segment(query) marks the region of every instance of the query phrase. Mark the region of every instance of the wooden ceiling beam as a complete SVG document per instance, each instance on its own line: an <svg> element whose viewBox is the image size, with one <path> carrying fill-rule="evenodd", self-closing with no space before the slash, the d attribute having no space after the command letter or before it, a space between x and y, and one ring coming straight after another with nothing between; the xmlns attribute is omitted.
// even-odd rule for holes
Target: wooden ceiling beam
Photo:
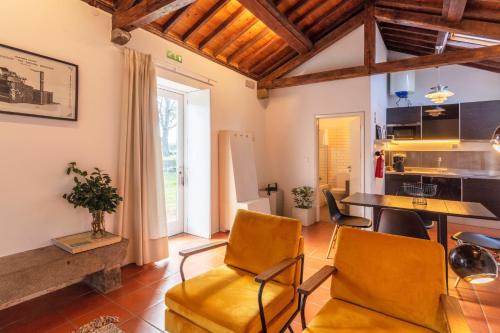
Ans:
<svg viewBox="0 0 500 333"><path fill-rule="evenodd" d="M378 26L382 32L387 31L385 30L392 32L409 33L417 35L436 37L438 32L436 31L431 30L412 27L387 23L381 22Z"/></svg>
<svg viewBox="0 0 500 333"><path fill-rule="evenodd" d="M406 11L382 8L375 8L375 16L378 21L404 25L420 28L449 32L463 33L484 36L488 36L494 38L500 38L500 24L490 22L465 19L458 23L451 23L439 16L427 14L410 12Z"/></svg>
<svg viewBox="0 0 500 333"><path fill-rule="evenodd" d="M320 2L315 3L310 9L306 11L302 14L292 19L292 23L295 25L299 25L305 17L306 17L315 11L327 2L322 1L318 1Z"/></svg>
<svg viewBox="0 0 500 333"><path fill-rule="evenodd" d="M350 78L365 76L372 74L379 74L436 67L454 64L459 64L476 63L486 60L500 58L500 45L480 48L454 51L441 54L432 54L381 63L373 64L371 70L366 66L359 66L309 74L291 77L275 79L270 81L259 81L258 86L258 90L281 88L294 86L329 81Z"/></svg>
<svg viewBox="0 0 500 333"><path fill-rule="evenodd" d="M241 47L236 50L235 52L228 56L226 62L229 63L237 59L249 49L253 46L259 41L263 38L269 33L270 33L270 29L266 27L265 28L252 38L248 41Z"/></svg>
<svg viewBox="0 0 500 333"><path fill-rule="evenodd" d="M461 21L464 14L465 8L468 0L444 0L443 2L442 15L445 20L451 23L457 23ZM444 52L449 36L449 31L439 31L435 47L435 53L439 54Z"/></svg>
<svg viewBox="0 0 500 333"><path fill-rule="evenodd" d="M326 35L315 44L311 51L302 55L298 55L266 76L261 80L267 81L282 77L324 50L362 25L364 21L364 17L363 13L359 13Z"/></svg>
<svg viewBox="0 0 500 333"><path fill-rule="evenodd" d="M256 74L260 73L268 68L274 64L273 61L276 59L281 59L286 57L290 55L290 53L294 53L294 52L285 42L283 45L262 59L257 63L252 65L253 66L249 68L249 72Z"/></svg>
<svg viewBox="0 0 500 333"><path fill-rule="evenodd" d="M192 36L195 33L214 16L230 1L228 0L218 0L208 11L204 13L200 19L196 22L183 34L182 39L183 42L187 42Z"/></svg>
<svg viewBox="0 0 500 333"><path fill-rule="evenodd" d="M254 80L258 80L260 78L249 73L246 73L233 66L228 65L228 64L220 59L214 57L210 54L202 51L195 47L190 44L184 43L179 39L168 34L164 34L161 29L161 26L155 23L151 23L153 24L148 25L143 28L145 30L177 45L192 52L201 56L218 64L234 71L242 75L250 78Z"/></svg>
<svg viewBox="0 0 500 333"><path fill-rule="evenodd" d="M280 58L273 64L269 66L261 73L257 73L261 78L266 76L271 73L278 68L289 61L297 55L297 54L292 48L292 52L291 52L285 56Z"/></svg>
<svg viewBox="0 0 500 333"><path fill-rule="evenodd" d="M384 39L389 38L402 38L406 40L413 41L421 41L431 43L435 45L436 41L436 37L435 37L416 35L409 33L402 34L400 33L394 33L391 31L384 31L382 35Z"/></svg>
<svg viewBox="0 0 500 333"><path fill-rule="evenodd" d="M309 51L312 47L312 42L288 20L288 18L277 9L272 3L267 0L240 0L239 2L244 6L279 36L289 44L294 49L299 53L303 54Z"/></svg>
<svg viewBox="0 0 500 333"><path fill-rule="evenodd" d="M364 12L364 65L370 69L375 62L376 54L376 23L374 15L374 5L373 1L367 1Z"/></svg>
<svg viewBox="0 0 500 333"><path fill-rule="evenodd" d="M248 72L251 66L255 65L256 61L259 61L260 56L266 54L270 50L272 50L270 54L274 53L274 50L279 49L283 47L288 46L285 42L280 39L272 39L267 42L264 46L260 48L255 52L254 52L247 57L243 59L239 64L238 62L238 68Z"/></svg>
<svg viewBox="0 0 500 333"><path fill-rule="evenodd" d="M435 54L413 58L404 59L374 64L373 69L374 73L386 73L410 70L422 69L447 65L474 62L498 58L500 57L500 45L492 46L474 49L460 50L439 54Z"/></svg>
<svg viewBox="0 0 500 333"><path fill-rule="evenodd" d="M299 0L293 5L288 8L285 12L285 16L288 17L298 10L299 10L310 1L308 0Z"/></svg>
<svg viewBox="0 0 500 333"><path fill-rule="evenodd" d="M236 33L231 36L220 46L214 51L214 57L216 57L219 55L231 45L238 39L252 28L255 24L259 22L257 18L253 17L252 19L248 21L244 27L242 28Z"/></svg>
<svg viewBox="0 0 500 333"><path fill-rule="evenodd" d="M318 26L332 15L336 13L340 13L340 15L344 15L351 11L356 4L356 1L350 0L342 0L326 11L319 17L313 22L303 27L303 30L309 35L312 30L315 26Z"/></svg>
<svg viewBox="0 0 500 333"><path fill-rule="evenodd" d="M112 16L112 21L113 29L121 29L125 31L131 31L137 28L143 27L171 12L176 11L194 2L196 0L144 0L126 10L116 10Z"/></svg>
<svg viewBox="0 0 500 333"><path fill-rule="evenodd" d="M215 29L210 32L199 44L199 48L202 49L214 38L222 33L243 15L245 11L245 7L241 6L226 19Z"/></svg>
<svg viewBox="0 0 500 333"><path fill-rule="evenodd" d="M113 3L115 10L126 10L130 8L135 4L136 0L115 0Z"/></svg>
<svg viewBox="0 0 500 333"><path fill-rule="evenodd" d="M429 49L434 50L435 48L435 43L431 42L419 41L410 41L403 38L396 38L393 37L389 38L385 38L384 40L386 44L389 43L396 43L400 45L405 45L409 48L416 47L420 47Z"/></svg>
<svg viewBox="0 0 500 333"><path fill-rule="evenodd" d="M425 52L425 54L430 54L434 53L434 45L422 45L408 44L407 42L403 41L396 41L388 40L385 42L387 47L393 46L398 48L404 50L414 49L420 51Z"/></svg>
<svg viewBox="0 0 500 333"><path fill-rule="evenodd" d="M275 80L264 82L260 81L258 85L258 89L272 89L290 87L308 84L324 82L345 79L365 76L369 75L369 71L367 67L363 66L354 66L356 67L345 68L332 70L316 73L302 75L291 77L275 79Z"/></svg>
<svg viewBox="0 0 500 333"><path fill-rule="evenodd" d="M171 17L163 24L162 29L163 33L167 33L175 24L185 16L188 10L192 5L192 4L189 5L184 7L176 11L172 17Z"/></svg>

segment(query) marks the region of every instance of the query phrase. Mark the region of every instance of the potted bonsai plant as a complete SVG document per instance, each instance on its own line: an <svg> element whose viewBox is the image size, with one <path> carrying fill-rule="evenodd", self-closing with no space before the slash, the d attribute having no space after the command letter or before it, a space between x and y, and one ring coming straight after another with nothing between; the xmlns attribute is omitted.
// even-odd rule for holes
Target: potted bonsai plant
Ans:
<svg viewBox="0 0 500 333"><path fill-rule="evenodd" d="M66 170L67 175L74 174L74 181L75 185L70 193L64 194L63 197L70 203L74 205L74 208L79 207L87 208L91 214L93 219L92 224L92 237L97 238L105 236L104 213L114 213L119 204L124 199L117 193L117 189L111 185L111 179L109 175L98 168L94 168L94 171L90 173L78 168L76 162L70 162Z"/></svg>
<svg viewBox="0 0 500 333"><path fill-rule="evenodd" d="M300 186L292 189L292 193L294 197L295 206L292 209L292 216L302 222L303 226L307 226L312 225L315 221L315 216L313 208L312 210L313 197L314 191L312 187L308 186Z"/></svg>

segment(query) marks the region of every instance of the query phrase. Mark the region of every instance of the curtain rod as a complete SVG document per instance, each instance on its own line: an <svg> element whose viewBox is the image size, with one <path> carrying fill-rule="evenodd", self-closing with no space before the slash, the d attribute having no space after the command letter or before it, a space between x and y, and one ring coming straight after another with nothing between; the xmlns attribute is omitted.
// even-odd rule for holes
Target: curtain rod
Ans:
<svg viewBox="0 0 500 333"><path fill-rule="evenodd" d="M205 84L212 86L217 83L217 81L209 78L200 74L187 70L177 67L172 64L167 63L152 56L153 63L160 68L174 73L185 77L199 82ZM114 44L120 51L123 55L123 50L125 47ZM192 74L185 73L186 71Z"/></svg>

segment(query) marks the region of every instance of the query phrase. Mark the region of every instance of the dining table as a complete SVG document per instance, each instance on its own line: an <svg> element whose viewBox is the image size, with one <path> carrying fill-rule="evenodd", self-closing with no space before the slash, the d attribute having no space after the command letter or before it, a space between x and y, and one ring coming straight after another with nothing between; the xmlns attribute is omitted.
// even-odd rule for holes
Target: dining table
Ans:
<svg viewBox="0 0 500 333"><path fill-rule="evenodd" d="M374 231L378 231L378 227L379 223L378 219L381 209L386 208L399 209L413 211L419 213L433 213L439 216L437 223L437 240L445 248L445 259L446 267L448 267L448 229L447 225L449 216L489 220L498 220L500 219L480 203L472 202L457 201L429 198L426 199L426 204L418 204L414 203L414 198L406 196L387 195L363 193L355 193L339 201L346 205L369 207L373 208L373 213L372 217ZM448 268L446 271L446 280L448 283Z"/></svg>

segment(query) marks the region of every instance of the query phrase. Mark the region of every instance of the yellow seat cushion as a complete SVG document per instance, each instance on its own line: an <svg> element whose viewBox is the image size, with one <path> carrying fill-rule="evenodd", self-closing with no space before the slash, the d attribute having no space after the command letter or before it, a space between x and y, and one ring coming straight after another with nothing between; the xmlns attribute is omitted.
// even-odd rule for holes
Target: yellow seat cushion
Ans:
<svg viewBox="0 0 500 333"><path fill-rule="evenodd" d="M224 263L255 274L261 273L274 266L283 260L296 257L299 253L299 245L301 237L301 224L298 220L243 210L239 210L237 214L229 236L229 243L225 256ZM293 266L277 276L274 280L285 284L294 284L295 267Z"/></svg>
<svg viewBox="0 0 500 333"><path fill-rule="evenodd" d="M334 248L333 264L338 269L332 279L331 296L395 318L441 332L446 331L446 323L440 303L440 295L446 293L444 251L442 246L436 242L427 240L377 233L349 228L341 228Z"/></svg>
<svg viewBox="0 0 500 333"><path fill-rule="evenodd" d="M308 325L308 328L302 332L313 333L326 333L330 332L343 333L351 332L362 333L381 333L390 332L419 333L428 333L433 331L424 327L415 325L353 304L336 299L330 299L325 305L311 321Z"/></svg>
<svg viewBox="0 0 500 333"><path fill-rule="evenodd" d="M168 291L166 297L166 306L172 311L211 332L261 332L261 327L258 303L258 292L260 284L254 281L255 275L227 265L222 265L210 271L179 284ZM294 287L272 281L266 284L263 295L264 310L267 322L269 322L294 301ZM176 332L175 328L168 325L178 325L178 323L166 321L167 330Z"/></svg>

